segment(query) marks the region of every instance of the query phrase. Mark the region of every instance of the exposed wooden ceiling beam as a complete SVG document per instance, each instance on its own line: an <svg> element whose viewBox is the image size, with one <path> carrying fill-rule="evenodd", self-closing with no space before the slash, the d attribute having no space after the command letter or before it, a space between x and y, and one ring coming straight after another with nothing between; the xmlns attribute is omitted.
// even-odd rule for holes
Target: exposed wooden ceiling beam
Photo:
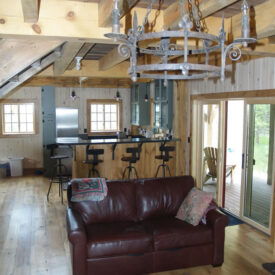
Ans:
<svg viewBox="0 0 275 275"><path fill-rule="evenodd" d="M61 48L57 48L45 56L41 57L32 64L24 69L23 71L19 73L15 80L13 79L15 78L11 79L10 80L0 87L0 98L2 98L6 95L11 91L23 83L34 75L42 70L51 64L58 58L59 58L61 54Z"/></svg>
<svg viewBox="0 0 275 275"><path fill-rule="evenodd" d="M228 6L240 0L200 0L199 9L203 18L204 18ZM178 28L178 24L180 19L181 11L178 1L176 1L176 2L169 6L164 12L164 27L167 29L174 29Z"/></svg>
<svg viewBox="0 0 275 275"><path fill-rule="evenodd" d="M79 42L67 42L63 48L64 50L62 55L59 59L55 61L53 68L54 72L55 75L59 75L63 74L74 58L75 56L83 45L85 43Z"/></svg>
<svg viewBox="0 0 275 275"><path fill-rule="evenodd" d="M95 44L91 43L85 43L80 49L75 56L82 57L82 58L92 49ZM76 65L76 61L75 58L73 58L68 67L67 68L68 70L72 70Z"/></svg>
<svg viewBox="0 0 275 275"><path fill-rule="evenodd" d="M74 87L78 88L79 86L79 77L61 77L63 76L55 77L39 77L35 76L33 77L23 84L23 86L37 86L50 85L58 87ZM97 78L91 77L82 82L81 87L85 88L86 87L110 88L118 88L116 87L125 88L129 88L131 85L132 81L128 78Z"/></svg>
<svg viewBox="0 0 275 275"><path fill-rule="evenodd" d="M99 71L99 61L97 60L82 60L82 64L81 69L79 71L74 68L71 70L66 70L62 76L69 77L78 77L82 76L85 77L106 78L129 78L127 71L129 67L129 62L126 61L119 64L111 68L104 71ZM37 75L39 77L55 77L54 73L53 72L53 66L49 66L49 67Z"/></svg>
<svg viewBox="0 0 275 275"><path fill-rule="evenodd" d="M21 5L18 5L18 0L0 0L0 38L21 38L33 36L40 40L47 39L60 39L63 41L74 41L98 43L108 43L113 44L112 40L105 37L104 34L110 32L110 28L98 28L98 3L79 2L63 0L40 0L39 22L33 24L23 23L24 21ZM123 24L123 19L120 24Z"/></svg>
<svg viewBox="0 0 275 275"><path fill-rule="evenodd" d="M106 70L128 59L129 58L122 57L118 52L118 48L116 47L103 57L99 60L99 70L102 71Z"/></svg>
<svg viewBox="0 0 275 275"><path fill-rule="evenodd" d="M112 24L112 20L113 0L100 0L98 7L98 26L101 27L110 27ZM120 15L121 19L125 14L129 12L132 7L139 1L135 0L122 0L120 1L119 2L119 7Z"/></svg>
<svg viewBox="0 0 275 275"><path fill-rule="evenodd" d="M242 51L243 54L255 56L264 57L264 56L275 57L275 49L274 44L271 44L269 39L267 38L259 40L254 46L253 44L250 46L246 48L243 48Z"/></svg>
<svg viewBox="0 0 275 275"><path fill-rule="evenodd" d="M22 10L23 10L24 22L27 23L35 23L38 21L39 15L39 0L21 0Z"/></svg>
<svg viewBox="0 0 275 275"><path fill-rule="evenodd" d="M36 41L12 39L4 39L0 41L0 86L13 77L32 64L41 57L45 55L61 44L61 41Z"/></svg>

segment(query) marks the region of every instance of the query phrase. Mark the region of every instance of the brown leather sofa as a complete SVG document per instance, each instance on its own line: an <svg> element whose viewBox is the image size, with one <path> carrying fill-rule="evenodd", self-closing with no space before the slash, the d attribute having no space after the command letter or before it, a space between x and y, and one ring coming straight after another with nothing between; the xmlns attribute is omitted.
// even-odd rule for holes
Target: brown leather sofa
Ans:
<svg viewBox="0 0 275 275"><path fill-rule="evenodd" d="M69 206L67 210L67 231L71 249L73 275L135 275L209 264L216 266L222 265L224 257L224 229L228 222L227 217L214 209L208 212L206 225L201 224L194 226L175 218L178 208L194 184L193 178L188 176L166 178L117 181L107 181L108 189L108 195L104 200L97 202L88 201L82 202L70 202L72 188L68 187L68 196Z"/></svg>

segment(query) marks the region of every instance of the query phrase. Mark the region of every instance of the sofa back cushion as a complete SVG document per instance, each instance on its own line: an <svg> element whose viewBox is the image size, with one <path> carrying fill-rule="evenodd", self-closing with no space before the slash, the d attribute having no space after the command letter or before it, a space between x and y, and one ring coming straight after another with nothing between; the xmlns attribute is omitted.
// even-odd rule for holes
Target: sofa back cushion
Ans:
<svg viewBox="0 0 275 275"><path fill-rule="evenodd" d="M152 219L167 216L175 216L181 204L185 197L194 185L194 179L190 176L183 176L179 177L161 178L155 179L151 179L141 180L137 185L136 195L137 205L137 210L138 220L142 221L143 220Z"/></svg>
<svg viewBox="0 0 275 275"><path fill-rule="evenodd" d="M135 184L129 182L123 181L107 181L108 192L106 197L100 201L92 201L72 202L70 199L71 193L71 189L68 190L68 194L69 206L79 212L85 224L102 223L116 222L125 221L137 221L136 209L135 200Z"/></svg>

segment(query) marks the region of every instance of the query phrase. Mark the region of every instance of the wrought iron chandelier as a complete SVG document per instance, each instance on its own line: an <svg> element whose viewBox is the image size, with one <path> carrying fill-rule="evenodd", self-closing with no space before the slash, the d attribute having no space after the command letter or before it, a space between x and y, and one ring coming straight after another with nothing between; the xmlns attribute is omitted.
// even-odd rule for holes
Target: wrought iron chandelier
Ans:
<svg viewBox="0 0 275 275"><path fill-rule="evenodd" d="M199 15L199 11L193 0L179 0L181 9L181 19L178 25L180 30L165 30L157 32L145 32L145 27L148 21L148 17L152 9L153 0L150 0L146 15L145 16L142 25L138 25L136 12L134 12L133 23L132 27L127 34L121 34L119 20L120 16L118 6L119 0L114 0L112 33L105 34L105 36L120 42L118 51L121 56L126 58L130 57L130 65L128 72L134 82L139 78L164 79L165 86L168 80L179 80L198 79L215 78L219 77L223 81L225 77L225 69L227 56L233 61L238 61L241 57L241 46L246 47L250 43L256 43L256 38L250 38L248 7L246 0L243 0L242 7L242 37L235 39L230 45L225 45L226 35L224 28L224 17L222 23L218 36L211 34L202 31L201 21ZM151 64L137 65L137 58L139 54L152 55L160 57L161 62L156 64ZM220 52L221 56L221 66L209 65L209 54L213 52ZM143 48L139 46L139 42L154 39L159 39L158 46ZM190 62L190 55L200 55L204 56L204 64ZM192 40L200 41L201 46L195 49L190 49L187 42ZM174 39L183 39L184 43L182 47L170 42ZM183 62L179 63L173 63L173 57L183 57ZM193 20L196 25L196 31L192 31L193 25ZM192 8L187 10L188 4Z"/></svg>

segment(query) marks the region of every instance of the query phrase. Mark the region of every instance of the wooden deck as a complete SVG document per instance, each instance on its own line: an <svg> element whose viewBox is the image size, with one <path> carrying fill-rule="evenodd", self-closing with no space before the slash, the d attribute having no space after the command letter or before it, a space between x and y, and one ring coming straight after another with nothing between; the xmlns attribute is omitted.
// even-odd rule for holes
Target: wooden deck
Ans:
<svg viewBox="0 0 275 275"><path fill-rule="evenodd" d="M268 227L269 223L270 209L272 190L272 186L268 185L265 179L257 175L254 180L252 189L251 208L251 213L250 218L263 225ZM225 209L235 215L239 217L241 213L240 212L240 207L241 185L240 180L240 176L236 176L232 182L227 180L226 186L225 201Z"/></svg>
<svg viewBox="0 0 275 275"><path fill-rule="evenodd" d="M58 192L57 185L55 185L50 196L50 202L47 202L46 197L48 186L48 178L34 177L12 178L0 179L0 214L1 218L0 229L0 274L11 275L44 275L48 274L55 275L71 275L70 258L68 241L66 236L65 221L65 215L66 203L62 205L58 196ZM261 274L266 275L270 274L262 268L262 263L274 261L273 246L266 235L259 232L246 224L241 225L226 227L225 252L225 259L224 264L220 267L215 268L210 265L186 269L155 273L155 275L228 275L237 274L248 275Z"/></svg>

